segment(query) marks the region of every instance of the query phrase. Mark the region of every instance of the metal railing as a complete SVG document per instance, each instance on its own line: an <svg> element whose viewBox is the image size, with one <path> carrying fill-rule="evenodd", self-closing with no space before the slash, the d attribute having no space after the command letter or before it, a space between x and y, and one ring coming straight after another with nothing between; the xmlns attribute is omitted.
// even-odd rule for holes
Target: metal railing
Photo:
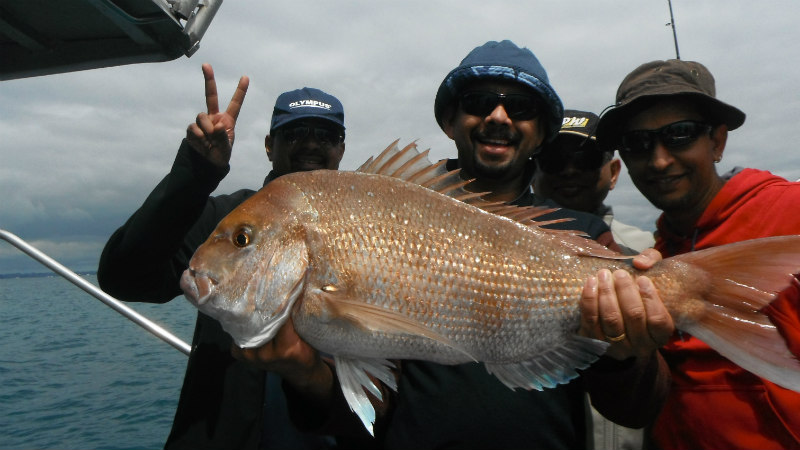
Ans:
<svg viewBox="0 0 800 450"><path fill-rule="evenodd" d="M74 284L99 300L122 315L172 346L186 355L191 354L191 346L165 329L134 310L122 302L107 294L98 287L86 280L12 233L5 230L0 229L0 238L6 241L70 282Z"/></svg>

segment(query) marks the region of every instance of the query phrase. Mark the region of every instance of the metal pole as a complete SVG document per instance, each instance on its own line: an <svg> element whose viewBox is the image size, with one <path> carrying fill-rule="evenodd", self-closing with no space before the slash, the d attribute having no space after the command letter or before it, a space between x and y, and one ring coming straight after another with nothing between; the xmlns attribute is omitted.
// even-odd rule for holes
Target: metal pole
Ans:
<svg viewBox="0 0 800 450"><path fill-rule="evenodd" d="M670 13L670 22L672 29L673 35L676 54L676 59L680 60L676 30L672 7L671 2L671 0L668 0Z"/></svg>
<svg viewBox="0 0 800 450"><path fill-rule="evenodd" d="M82 289L127 318L188 356L191 352L191 346L157 324L151 321L120 301L107 294L97 287L29 244L17 236L5 230L0 229L0 238L6 241L50 269L54 272Z"/></svg>

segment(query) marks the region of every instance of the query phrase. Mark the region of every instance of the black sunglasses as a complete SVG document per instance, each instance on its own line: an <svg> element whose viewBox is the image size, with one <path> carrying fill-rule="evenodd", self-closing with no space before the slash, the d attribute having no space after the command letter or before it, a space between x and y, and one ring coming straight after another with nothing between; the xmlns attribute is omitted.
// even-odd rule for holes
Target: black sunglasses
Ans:
<svg viewBox="0 0 800 450"><path fill-rule="evenodd" d="M580 171L592 171L600 169L603 165L610 160L611 153L602 151L596 148L587 148L574 151L564 151L560 149L545 149L536 156L536 161L540 169L544 172L550 174L556 174L560 173L570 164Z"/></svg>
<svg viewBox="0 0 800 450"><path fill-rule="evenodd" d="M666 148L671 151L684 149L702 135L710 132L713 127L710 125L702 122L691 120L684 120L669 124L654 130L635 130L622 134L620 142L620 151L632 154L640 154L652 151L657 139Z"/></svg>
<svg viewBox="0 0 800 450"><path fill-rule="evenodd" d="M509 118L516 120L529 120L538 116L540 112L540 103L536 95L520 93L503 94L487 91L469 91L459 95L459 104L463 112L471 115L483 117L488 116L501 102Z"/></svg>
<svg viewBox="0 0 800 450"><path fill-rule="evenodd" d="M291 144L294 144L306 138L311 132L313 130L314 136L319 143L330 145L337 145L343 141L344 137L342 133L331 129L315 127L303 124L300 125L290 126L281 129L281 133L286 141Z"/></svg>

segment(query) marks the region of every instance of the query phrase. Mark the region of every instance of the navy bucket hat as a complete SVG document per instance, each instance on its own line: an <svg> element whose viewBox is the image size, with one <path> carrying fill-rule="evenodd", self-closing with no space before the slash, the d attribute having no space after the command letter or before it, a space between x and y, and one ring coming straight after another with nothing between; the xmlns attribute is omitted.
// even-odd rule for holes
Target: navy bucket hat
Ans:
<svg viewBox="0 0 800 450"><path fill-rule="evenodd" d="M270 128L272 131L292 121L304 118L317 118L330 121L344 129L344 111L341 102L334 96L315 88L304 87L296 90L285 92L277 98L273 111Z"/></svg>
<svg viewBox="0 0 800 450"><path fill-rule="evenodd" d="M504 40L500 42L490 41L474 49L461 61L460 65L451 71L443 80L437 92L434 107L434 113L438 124L443 128L444 111L454 103L458 94L470 82L481 79L496 79L516 81L534 90L542 99L546 106L546 116L544 122L547 128L546 142L555 138L561 126L563 117L563 105L555 90L550 84L546 71L533 53L527 48L521 48L509 40Z"/></svg>

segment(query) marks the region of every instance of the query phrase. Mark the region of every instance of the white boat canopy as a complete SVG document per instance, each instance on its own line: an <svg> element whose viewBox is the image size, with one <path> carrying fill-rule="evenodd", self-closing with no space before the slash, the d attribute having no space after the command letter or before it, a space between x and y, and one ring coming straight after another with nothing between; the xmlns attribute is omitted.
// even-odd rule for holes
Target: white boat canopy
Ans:
<svg viewBox="0 0 800 450"><path fill-rule="evenodd" d="M199 48L199 43L223 0L0 0L0 80L7 80L135 63L169 61L184 55L190 56Z"/></svg>

